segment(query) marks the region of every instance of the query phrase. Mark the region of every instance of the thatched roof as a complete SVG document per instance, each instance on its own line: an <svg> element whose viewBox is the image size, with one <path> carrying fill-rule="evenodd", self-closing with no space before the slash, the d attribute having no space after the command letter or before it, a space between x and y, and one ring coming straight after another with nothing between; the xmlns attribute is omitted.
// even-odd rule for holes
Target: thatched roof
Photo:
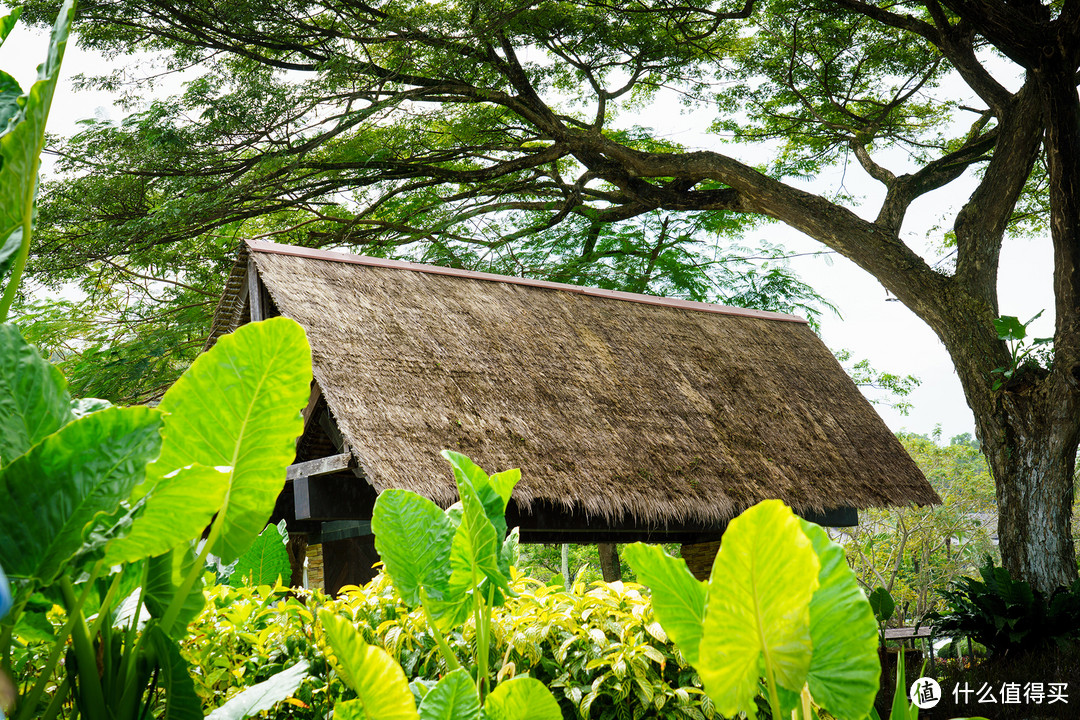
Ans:
<svg viewBox="0 0 1080 720"><path fill-rule="evenodd" d="M816 512L839 506L863 507L941 502L925 478L825 346L800 317L576 287L250 241L250 257L277 310L305 327L312 347L315 377L347 448L375 488L405 487L445 505L457 500L451 474L438 453L443 447L461 451L489 471L523 468L513 499L523 511L536 503L614 519L651 523L719 523L763 498L781 498L797 510ZM219 309L214 333L227 331L243 320L241 283L234 277Z"/></svg>

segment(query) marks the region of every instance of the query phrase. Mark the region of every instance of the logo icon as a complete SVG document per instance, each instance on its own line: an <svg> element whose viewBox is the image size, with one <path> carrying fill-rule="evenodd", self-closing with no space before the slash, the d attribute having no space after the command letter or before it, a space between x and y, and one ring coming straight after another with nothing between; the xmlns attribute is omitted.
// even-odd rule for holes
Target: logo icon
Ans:
<svg viewBox="0 0 1080 720"><path fill-rule="evenodd" d="M918 709L927 709L935 707L939 702L941 698L941 689L939 683L932 678L923 677L916 680L911 686L909 696L912 702Z"/></svg>

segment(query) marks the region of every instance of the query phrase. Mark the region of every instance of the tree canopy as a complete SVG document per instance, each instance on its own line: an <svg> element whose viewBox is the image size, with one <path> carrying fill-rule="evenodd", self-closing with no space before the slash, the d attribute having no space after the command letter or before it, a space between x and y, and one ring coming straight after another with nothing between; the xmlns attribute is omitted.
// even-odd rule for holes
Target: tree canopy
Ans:
<svg viewBox="0 0 1080 720"><path fill-rule="evenodd" d="M767 218L788 224L862 266L936 331L953 358L997 484L1003 560L1044 589L1077 576L1069 528L1074 460L1080 429L1080 106L1076 90L1080 53L1080 0L746 0L582 0L206 1L119 0L85 2L77 26L81 43L117 57L137 50L158 52L163 72L183 73L188 82L178 96L141 103L146 83L127 84L128 71L85 81L127 92L131 113L123 122L88 121L82 134L60 145L61 166L71 177L46 186L40 208L43 231L31 265L42 283L79 280L92 294L141 277L143 300L123 298L116 311L171 330L170 345L198 344L196 309L211 306L213 281L238 236L331 246L548 278L708 297L730 251L713 244ZM1015 361L995 328L999 255L1007 233L1048 229L1055 247L1056 333L1051 367L1017 368L1003 387L994 387L992 373ZM901 235L913 202L964 177L977 181L941 239L955 248L954 267L932 267ZM634 113L658 104L673 113L680 103L712 113L716 142L708 149L685 148L633 120ZM800 180L852 158L883 191L872 220L851 197L812 194ZM745 142L774 147L773 160L759 167L739 159ZM49 17L53 2L28 2L27 16ZM755 273L748 292L768 282L768 270Z"/></svg>

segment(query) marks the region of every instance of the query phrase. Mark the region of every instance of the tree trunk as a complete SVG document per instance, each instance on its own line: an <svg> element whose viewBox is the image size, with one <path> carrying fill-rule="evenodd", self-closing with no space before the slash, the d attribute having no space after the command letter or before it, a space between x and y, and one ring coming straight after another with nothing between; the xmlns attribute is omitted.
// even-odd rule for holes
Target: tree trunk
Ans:
<svg viewBox="0 0 1080 720"><path fill-rule="evenodd" d="M614 543L598 543L597 546L603 578L604 582L613 582L621 580L621 565L616 546Z"/></svg>
<svg viewBox="0 0 1080 720"><path fill-rule="evenodd" d="M1024 386L1025 372L1020 372L1018 388L1000 393L1000 411L990 417L977 417L984 453L987 457L995 480L998 508L998 535L1003 564L1014 577L1023 578L1045 594L1062 585L1068 585L1077 579L1077 567L1071 529L1074 466L1080 428L1074 393L1050 391L1055 384L1052 378L1035 379L1032 386Z"/></svg>

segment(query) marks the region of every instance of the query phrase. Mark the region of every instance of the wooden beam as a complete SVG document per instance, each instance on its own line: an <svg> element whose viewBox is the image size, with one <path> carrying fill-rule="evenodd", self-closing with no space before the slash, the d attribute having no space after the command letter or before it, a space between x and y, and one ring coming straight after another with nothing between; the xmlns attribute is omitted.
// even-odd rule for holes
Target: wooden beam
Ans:
<svg viewBox="0 0 1080 720"><path fill-rule="evenodd" d="M349 469L353 461L351 453L343 453L313 460L292 464L286 468L286 479L293 481L306 477L324 475Z"/></svg>
<svg viewBox="0 0 1080 720"><path fill-rule="evenodd" d="M332 474L317 476L304 476L296 479L292 485L294 493L294 516L297 521L317 520L321 521L344 520L370 520L377 495L376 490L368 483L350 474Z"/></svg>
<svg viewBox="0 0 1080 720"><path fill-rule="evenodd" d="M247 269L247 278L248 298L250 310L250 320L254 322L265 320L265 309L262 303L262 296L257 267L253 258L249 258Z"/></svg>
<svg viewBox="0 0 1080 720"><path fill-rule="evenodd" d="M318 381L313 379L311 385L310 393L308 402L302 413L303 420L306 428L307 424L315 407L322 395L321 387L319 385Z"/></svg>

